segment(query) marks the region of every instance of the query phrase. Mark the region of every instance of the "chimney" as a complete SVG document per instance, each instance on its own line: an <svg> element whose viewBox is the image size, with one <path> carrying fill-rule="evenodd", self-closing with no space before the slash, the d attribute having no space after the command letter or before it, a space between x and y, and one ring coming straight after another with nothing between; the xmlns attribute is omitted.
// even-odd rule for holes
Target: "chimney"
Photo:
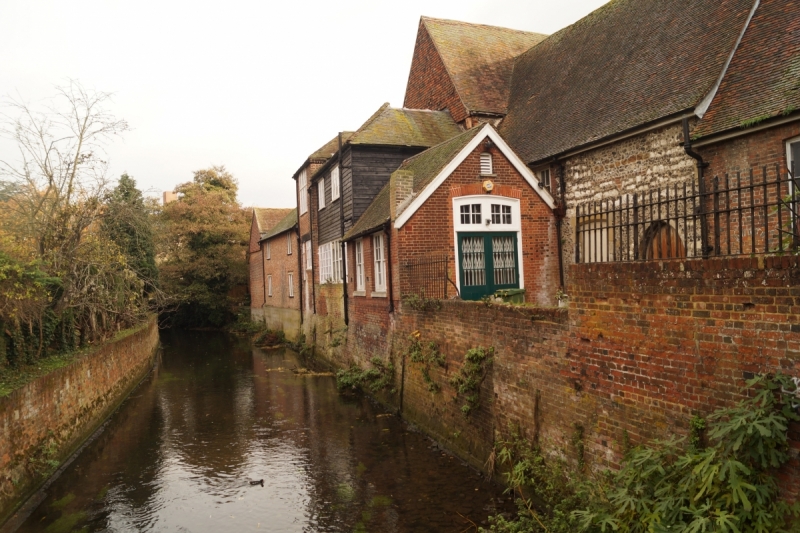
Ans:
<svg viewBox="0 0 800 533"><path fill-rule="evenodd" d="M176 192L172 191L166 191L164 192L163 193L163 205L165 205L174 201L178 199L178 195Z"/></svg>
<svg viewBox="0 0 800 533"><path fill-rule="evenodd" d="M395 220L400 213L404 210L412 198L413 194L413 183L414 173L411 171L399 170L392 173L390 180L390 206L391 220Z"/></svg>

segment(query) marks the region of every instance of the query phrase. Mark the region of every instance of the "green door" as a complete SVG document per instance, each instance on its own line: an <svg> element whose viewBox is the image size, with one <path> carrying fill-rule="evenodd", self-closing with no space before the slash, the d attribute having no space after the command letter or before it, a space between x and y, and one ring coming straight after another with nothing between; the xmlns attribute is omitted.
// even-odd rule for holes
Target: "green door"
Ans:
<svg viewBox="0 0 800 533"><path fill-rule="evenodd" d="M458 259L461 293L461 298L465 300L478 300L485 296L492 294L499 289L519 288L519 271L517 259L517 233L493 233L458 233Z"/></svg>

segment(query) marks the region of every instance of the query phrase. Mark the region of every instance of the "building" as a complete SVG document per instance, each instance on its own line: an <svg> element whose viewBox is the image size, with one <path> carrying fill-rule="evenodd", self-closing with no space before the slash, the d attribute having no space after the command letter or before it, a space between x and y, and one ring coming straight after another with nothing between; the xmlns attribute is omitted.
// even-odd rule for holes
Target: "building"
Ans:
<svg viewBox="0 0 800 533"><path fill-rule="evenodd" d="M292 208L253 208L248 253L249 281L248 285L250 297L251 317L252 321L263 321L263 308L266 302L265 269L266 260L265 251L262 247L261 241L274 226L291 212Z"/></svg>
<svg viewBox="0 0 800 533"><path fill-rule="evenodd" d="M299 237L297 209L292 209L261 238L260 244L263 260L264 292L263 319L268 329L283 330L288 340L297 340L302 325L301 286L302 259L299 252L301 247Z"/></svg>

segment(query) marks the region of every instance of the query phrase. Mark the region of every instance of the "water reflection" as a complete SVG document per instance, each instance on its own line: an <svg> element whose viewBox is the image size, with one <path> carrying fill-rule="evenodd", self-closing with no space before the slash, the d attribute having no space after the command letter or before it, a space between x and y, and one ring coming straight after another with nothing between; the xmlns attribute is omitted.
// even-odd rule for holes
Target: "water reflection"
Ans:
<svg viewBox="0 0 800 533"><path fill-rule="evenodd" d="M153 375L132 394L103 433L51 487L48 496L18 531L58 533L105 531L213 532L268 531L370 531L379 532L466 531L470 525L467 518L480 524L494 509L500 491L450 456L435 449L428 440L365 399L339 396L332 377L298 377L287 369L302 366L294 352L252 350L239 339L216 333L165 332L162 338L164 349L161 363ZM264 479L263 487L249 482Z"/></svg>

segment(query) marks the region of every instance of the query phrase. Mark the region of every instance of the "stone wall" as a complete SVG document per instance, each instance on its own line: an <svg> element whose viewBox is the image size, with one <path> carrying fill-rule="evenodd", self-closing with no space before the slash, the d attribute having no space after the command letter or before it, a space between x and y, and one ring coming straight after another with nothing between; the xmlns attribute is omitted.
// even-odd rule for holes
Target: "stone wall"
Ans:
<svg viewBox="0 0 800 533"><path fill-rule="evenodd" d="M79 356L67 366L39 378L0 400L0 524L4 521L22 499L27 496L40 480L42 473L48 470L45 460L64 461L116 407L150 369L159 339L157 322L154 316L148 322L122 338L109 342L89 353Z"/></svg>

